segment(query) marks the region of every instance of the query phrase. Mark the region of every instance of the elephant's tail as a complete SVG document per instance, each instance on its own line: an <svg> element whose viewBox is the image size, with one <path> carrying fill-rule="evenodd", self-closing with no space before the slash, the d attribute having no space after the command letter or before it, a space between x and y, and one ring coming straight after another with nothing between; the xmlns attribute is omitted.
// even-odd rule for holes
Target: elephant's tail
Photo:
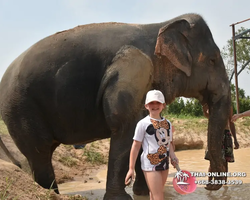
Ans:
<svg viewBox="0 0 250 200"><path fill-rule="evenodd" d="M12 162L14 164L20 168L21 168L21 166L20 162L15 159L11 154L3 142L0 136L0 145L3 150L8 157Z"/></svg>

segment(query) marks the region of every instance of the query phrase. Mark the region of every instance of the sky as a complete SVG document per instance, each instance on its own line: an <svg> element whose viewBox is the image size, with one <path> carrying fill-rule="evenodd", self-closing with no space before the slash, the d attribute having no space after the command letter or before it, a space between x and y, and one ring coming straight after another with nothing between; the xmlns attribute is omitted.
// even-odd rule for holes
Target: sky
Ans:
<svg viewBox="0 0 250 200"><path fill-rule="evenodd" d="M60 31L69 29L80 25L92 23L107 22L141 23L142 24L162 22L186 13L196 13L201 15L205 20L210 28L215 42L220 49L226 46L227 42L232 36L232 29L231 25L250 18L250 0L211 0L207 1L201 0L177 0L173 1L165 0L127 0L123 1L113 0L45 0L41 1L27 0L0 0L0 80L12 61L32 45L43 38ZM249 79L250 75L245 72L238 77L238 86L246 91L246 95L250 95ZM250 20L235 26L236 30L243 26L244 27L250 29Z"/></svg>

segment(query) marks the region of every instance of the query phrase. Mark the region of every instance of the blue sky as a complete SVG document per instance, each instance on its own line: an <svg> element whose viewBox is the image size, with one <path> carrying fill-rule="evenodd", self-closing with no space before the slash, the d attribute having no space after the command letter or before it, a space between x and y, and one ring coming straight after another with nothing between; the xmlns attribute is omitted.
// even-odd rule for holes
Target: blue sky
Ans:
<svg viewBox="0 0 250 200"><path fill-rule="evenodd" d="M0 80L9 64L19 55L37 41L56 32L72 28L78 25L93 23L114 21L112 22L141 23L152 23L165 21L185 13L198 13L204 18L210 28L216 43L220 49L226 45L226 41L232 37L232 29L230 25L250 18L250 11L249 13L250 4L250 0L214 0L207 1L199 0L177 0L173 1L165 0L128 0L124 1L112 0L45 0L41 1L27 0L0 0ZM239 87L245 90L246 94L250 96L249 78L250 74L243 73L238 78ZM242 26L246 28L250 28L250 21L249 21L236 26L236 30Z"/></svg>

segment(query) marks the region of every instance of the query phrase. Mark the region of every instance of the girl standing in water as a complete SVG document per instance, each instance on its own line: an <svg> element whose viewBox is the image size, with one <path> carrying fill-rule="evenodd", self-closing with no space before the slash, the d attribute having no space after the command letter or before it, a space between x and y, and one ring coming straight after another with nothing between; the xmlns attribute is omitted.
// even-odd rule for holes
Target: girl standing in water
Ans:
<svg viewBox="0 0 250 200"><path fill-rule="evenodd" d="M134 173L135 165L139 150L142 146L143 152L141 155L141 167L143 171L150 193L150 200L164 200L164 186L168 176L169 168L169 156L171 160L171 163L175 166L179 162L174 152L173 139L172 132L173 134L173 128L170 122L161 116L161 112L165 107L165 99L162 93L158 90L151 90L146 94L145 108L149 111L149 115L144 118L138 122L135 130L134 139L131 149L130 156L129 170L126 175L125 182L126 186L130 182L130 178L134 179Z"/></svg>

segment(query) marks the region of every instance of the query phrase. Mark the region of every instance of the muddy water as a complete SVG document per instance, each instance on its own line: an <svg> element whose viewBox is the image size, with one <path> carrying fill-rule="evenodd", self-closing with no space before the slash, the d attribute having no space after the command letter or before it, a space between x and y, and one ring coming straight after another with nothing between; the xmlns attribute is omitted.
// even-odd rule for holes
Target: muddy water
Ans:
<svg viewBox="0 0 250 200"><path fill-rule="evenodd" d="M216 191L208 191L204 189L204 185L197 185L197 189L192 194L184 195L178 194L174 189L172 185L172 181L176 171L173 167L170 167L170 173L167 181L165 185L165 199L184 199L215 200L224 199L228 200L235 199L250 199L250 148L246 148L240 149L234 151L236 163L229 163L229 171L232 175L236 175L236 173L246 173L246 176L242 177L230 177L227 179L232 181L236 180L240 180L244 183L241 185L231 185L223 186L220 190ZM102 199L105 193L106 175L106 169L102 169L104 170L99 171L96 176L87 180L77 180L59 185L59 189L62 194L79 194L86 197L91 200ZM207 170L209 162L203 159L204 155L204 149L200 150L190 150L175 152L180 161L180 168L193 172L197 172L201 175L207 175ZM125 190L136 200L148 200L149 198L144 196L144 197L133 195L132 189L133 188L129 187ZM196 177L196 180L207 180L207 176L203 177Z"/></svg>

